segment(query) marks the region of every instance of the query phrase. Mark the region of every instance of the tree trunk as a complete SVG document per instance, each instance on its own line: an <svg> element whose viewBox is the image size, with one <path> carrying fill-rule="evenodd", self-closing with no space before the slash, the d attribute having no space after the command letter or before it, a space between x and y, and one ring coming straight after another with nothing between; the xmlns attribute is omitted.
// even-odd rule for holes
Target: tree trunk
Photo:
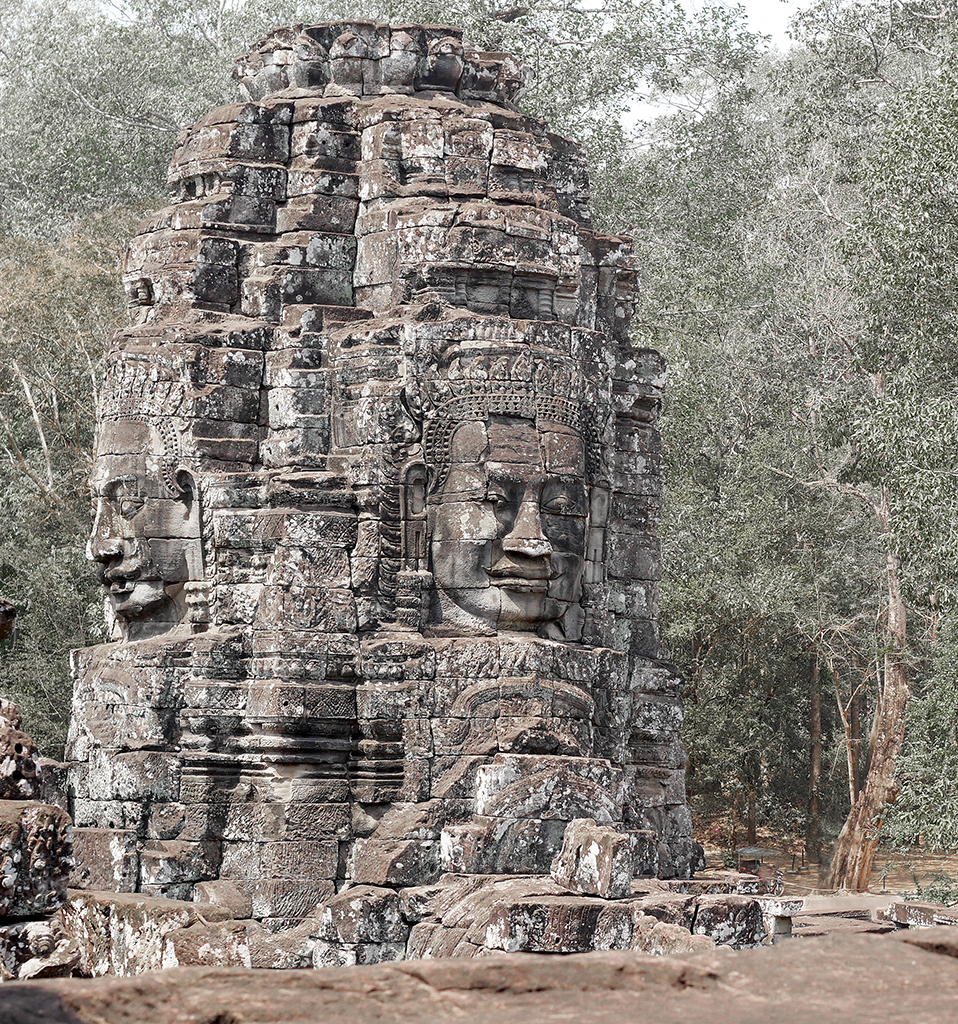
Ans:
<svg viewBox="0 0 958 1024"><path fill-rule="evenodd" d="M809 863L819 861L821 849L820 828L820 792L822 741L821 695L820 682L820 664L818 656L815 652L811 657L810 686L811 694L810 727L810 756L809 799L807 817L805 843L805 856Z"/></svg>
<svg viewBox="0 0 958 1024"><path fill-rule="evenodd" d="M849 706L848 757L850 804L854 805L859 796L861 789L860 781L861 759L861 725L860 718L861 696L857 691L851 698Z"/></svg>
<svg viewBox="0 0 958 1024"><path fill-rule="evenodd" d="M888 614L888 643L884 663L884 677L869 758L870 768L858 798L852 807L836 842L828 882L830 887L860 891L867 888L876 851L882 811L885 805L893 801L897 791L895 776L897 760L902 744L909 690L905 659L907 632L906 612L899 585L899 559L897 553L889 551L887 556ZM881 514L886 531L890 522L889 496L886 488L882 496Z"/></svg>

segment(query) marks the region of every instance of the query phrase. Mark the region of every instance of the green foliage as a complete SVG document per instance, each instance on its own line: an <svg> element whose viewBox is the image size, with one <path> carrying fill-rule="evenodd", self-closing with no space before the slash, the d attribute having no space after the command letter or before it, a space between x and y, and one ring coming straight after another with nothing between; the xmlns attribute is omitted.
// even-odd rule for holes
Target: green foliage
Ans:
<svg viewBox="0 0 958 1024"><path fill-rule="evenodd" d="M232 61L266 31L278 25L316 19L314 6L291 0L135 0L100 3L89 0L8 0L0 24L0 233L46 237L68 228L74 219L106 209L135 204L144 210L164 205L165 171L180 128L233 98ZM330 4L324 13L333 19L357 4Z"/></svg>
<svg viewBox="0 0 958 1024"><path fill-rule="evenodd" d="M916 889L914 895L909 894L905 896L905 900L915 900L947 905L953 905L958 904L958 880L941 873L935 873L928 883L922 885L915 877Z"/></svg>
<svg viewBox="0 0 958 1024"><path fill-rule="evenodd" d="M121 321L124 307L118 264L120 251L134 224L127 212L91 217L55 244L12 238L0 239L0 524L0 591L18 607L18 627L14 640L0 647L0 692L19 701L27 727L46 754L55 754L63 744L70 701L69 650L103 639L99 588L83 555L83 541L90 527L86 480L90 469L98 362L108 336Z"/></svg>
<svg viewBox="0 0 958 1024"><path fill-rule="evenodd" d="M958 850L958 728L958 618L951 616L944 624L936 647L933 674L922 683L909 708L905 747L899 763L897 777L900 789L895 805L889 809L882 834L901 849L908 850L919 840L923 848L951 853Z"/></svg>
<svg viewBox="0 0 958 1024"><path fill-rule="evenodd" d="M958 435L958 358L954 341L958 327L958 72L958 60L950 56L935 75L918 86L901 92L887 112L886 127L862 176L864 203L845 248L865 317L859 352L864 367L875 376L876 386L857 423L857 476L884 482L894 493L895 538L906 565L908 589L914 601L949 606L958 596L958 490L955 485L954 437Z"/></svg>

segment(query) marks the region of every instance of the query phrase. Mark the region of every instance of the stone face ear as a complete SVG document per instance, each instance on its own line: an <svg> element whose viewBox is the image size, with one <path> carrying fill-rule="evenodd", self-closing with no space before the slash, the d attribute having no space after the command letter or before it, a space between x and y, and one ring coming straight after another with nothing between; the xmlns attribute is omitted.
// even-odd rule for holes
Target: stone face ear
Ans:
<svg viewBox="0 0 958 1024"><path fill-rule="evenodd" d="M403 540L403 567L410 571L418 571L427 569L426 527L427 519L426 497L427 471L424 464L417 463L407 468L404 474L402 508Z"/></svg>
<svg viewBox="0 0 958 1024"><path fill-rule="evenodd" d="M193 502L196 496L196 482L193 474L189 469L181 467L174 472L174 481L180 498L189 505Z"/></svg>

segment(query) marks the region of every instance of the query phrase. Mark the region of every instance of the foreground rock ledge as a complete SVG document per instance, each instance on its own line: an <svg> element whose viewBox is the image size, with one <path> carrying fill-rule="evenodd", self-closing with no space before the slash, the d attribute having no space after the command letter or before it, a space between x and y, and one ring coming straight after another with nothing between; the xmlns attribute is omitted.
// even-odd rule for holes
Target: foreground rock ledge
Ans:
<svg viewBox="0 0 958 1024"><path fill-rule="evenodd" d="M733 1022L844 1022L953 1021L958 1003L958 933L945 927L886 936L837 936L739 952L720 950L678 958L616 952L564 956L514 955L467 961L448 959L318 971L271 972L239 969L181 968L127 979L63 980L11 984L3 989L0 1024L125 1024L149 1020L153 1024L302 1024L348 1019L353 1024L372 1022L495 1022L499 1024L570 1021L588 1024Z"/></svg>

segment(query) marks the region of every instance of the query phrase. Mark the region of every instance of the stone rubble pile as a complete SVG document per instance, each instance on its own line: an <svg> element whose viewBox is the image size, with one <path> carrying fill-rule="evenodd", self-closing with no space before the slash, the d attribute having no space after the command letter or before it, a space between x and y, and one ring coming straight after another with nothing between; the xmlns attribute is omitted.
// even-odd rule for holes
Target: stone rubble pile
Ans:
<svg viewBox="0 0 958 1024"><path fill-rule="evenodd" d="M15 703L0 698L0 980L21 979L69 974L80 958L78 948L55 915L66 902L68 878L72 867L72 825L68 814L59 807L42 802L40 758L33 740L21 730L21 716Z"/></svg>

